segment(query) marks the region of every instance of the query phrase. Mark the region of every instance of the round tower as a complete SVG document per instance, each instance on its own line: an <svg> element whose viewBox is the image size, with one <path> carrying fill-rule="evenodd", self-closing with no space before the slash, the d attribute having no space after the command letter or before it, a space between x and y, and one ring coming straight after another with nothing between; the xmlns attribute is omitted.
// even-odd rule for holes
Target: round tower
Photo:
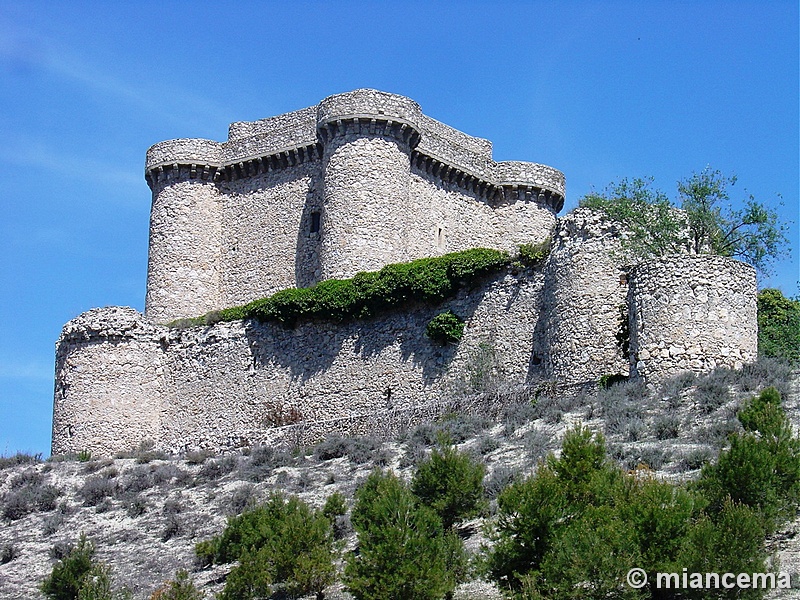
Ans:
<svg viewBox="0 0 800 600"><path fill-rule="evenodd" d="M553 234L552 248L545 271L545 329L549 352L544 361L546 375L559 383L574 384L593 382L605 375L627 375L629 370L627 354L627 282L622 263L618 226L599 213L589 209L577 209L559 220Z"/></svg>
<svg viewBox="0 0 800 600"><path fill-rule="evenodd" d="M83 313L65 325L56 347L56 375L53 418L52 454L65 454L89 451L96 455L112 455L117 452L136 448L144 441L158 442L160 437L163 396L161 352L157 328L146 322L138 311L125 307L107 307Z"/></svg>
<svg viewBox="0 0 800 600"><path fill-rule="evenodd" d="M411 152L420 140L419 128L416 124L421 115L420 107L409 98L372 90L358 90L326 98L319 104L317 116L317 131L323 145L324 198L321 219L319 260L321 279L346 278L365 270L377 270L386 264L408 260L407 223L411 161Z"/></svg>
<svg viewBox="0 0 800 600"><path fill-rule="evenodd" d="M146 177L153 194L150 223L149 252L145 314L150 321L162 323L179 318L198 316L221 307L220 262L221 242L221 216L219 194L214 178L221 161L219 144L211 141L182 139L154 145L147 153Z"/></svg>
<svg viewBox="0 0 800 600"><path fill-rule="evenodd" d="M678 255L640 263L631 270L629 296L630 316L631 371L651 383L684 372L705 372L721 366L737 369L757 358L757 285L755 269L750 265L725 257L709 255Z"/></svg>
<svg viewBox="0 0 800 600"><path fill-rule="evenodd" d="M496 162L495 173L499 181L497 199L494 204L500 234L499 245L511 252L515 252L521 244L541 243L551 234L556 222L556 215L563 207L565 195L565 179L563 173L551 167L534 163L518 161Z"/></svg>

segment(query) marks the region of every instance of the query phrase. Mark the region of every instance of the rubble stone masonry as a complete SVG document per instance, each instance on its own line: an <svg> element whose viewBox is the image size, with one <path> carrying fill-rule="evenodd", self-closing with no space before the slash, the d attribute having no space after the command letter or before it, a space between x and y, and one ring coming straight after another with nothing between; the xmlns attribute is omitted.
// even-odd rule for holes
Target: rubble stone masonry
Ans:
<svg viewBox="0 0 800 600"><path fill-rule="evenodd" d="M66 324L57 343L52 452L90 451L100 456L130 449L147 440L168 451L202 447L215 450L276 441L276 435L299 423L306 443L330 433L368 433L370 427L393 428L382 418L433 418L448 399L486 390L487 385L532 386L546 380L566 385L594 383L603 375L627 375L653 381L684 371L703 372L721 365L737 368L756 357L756 283L753 268L724 257L680 255L627 266L622 258L619 229L591 210L579 209L557 220L565 195L564 175L551 167L527 162L494 162L490 141L467 135L426 116L409 98L372 90L359 90L326 98L317 106L258 121L232 123L227 142L187 139L158 143L147 151L145 176L153 194L145 314L121 306L89 310ZM245 303L290 287L302 287L399 262L477 247L503 249L515 254L520 244L541 242L552 239L546 261L535 268L516 265L472 285L438 307L412 303L375 317L343 323L301 322L292 328L250 320L181 329L165 325L171 321ZM463 339L457 344L437 345L424 334L429 320L448 309L466 321Z"/></svg>

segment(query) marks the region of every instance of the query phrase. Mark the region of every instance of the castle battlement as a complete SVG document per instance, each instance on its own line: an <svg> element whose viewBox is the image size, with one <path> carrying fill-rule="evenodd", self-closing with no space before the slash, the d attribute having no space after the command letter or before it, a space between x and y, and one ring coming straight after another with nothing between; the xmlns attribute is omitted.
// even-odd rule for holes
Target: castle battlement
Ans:
<svg viewBox="0 0 800 600"><path fill-rule="evenodd" d="M488 140L471 136L424 115L416 102L404 97L374 90L364 89L328 97L316 106L257 121L231 123L227 142L198 139L178 139L161 142L148 149L145 165L146 178L151 187L167 174L185 169L191 178L219 180L246 177L261 171L281 168L322 156L323 145L336 134L351 132L398 136L414 150L413 159L416 165L473 189L479 189L485 198L499 198L520 193L552 204L557 213L562 208L565 195L565 181L562 172L546 165L517 161L493 162L492 143Z"/></svg>
<svg viewBox="0 0 800 600"><path fill-rule="evenodd" d="M569 386L592 385L605 375L636 376L652 384L679 372L701 372L720 366L737 368L756 358L756 277L753 267L725 257L681 254L631 265L622 263L620 227L596 212L582 208L556 219L564 201L564 176L553 168L529 162L493 162L491 142L464 134L427 116L408 98L367 89L328 97L317 106L257 121L232 123L227 142L187 139L158 143L147 151L146 178L152 192L146 313L116 306L90 310L67 323L57 344L52 452L115 453L149 440L164 449L211 448L216 450L285 439L288 424L298 424L305 444L331 431L361 433L375 420L429 418L454 398L483 391L473 383L490 379L512 387L534 386L543 381ZM343 323L304 320L293 327L247 320L180 329L164 323L251 301L281 290L376 270L386 265L478 247L517 251L519 245L543 242L551 238L549 255L537 269L514 266L478 281L437 306L411 302L379 316ZM428 322L448 309L466 322L460 343L440 346L425 336Z"/></svg>

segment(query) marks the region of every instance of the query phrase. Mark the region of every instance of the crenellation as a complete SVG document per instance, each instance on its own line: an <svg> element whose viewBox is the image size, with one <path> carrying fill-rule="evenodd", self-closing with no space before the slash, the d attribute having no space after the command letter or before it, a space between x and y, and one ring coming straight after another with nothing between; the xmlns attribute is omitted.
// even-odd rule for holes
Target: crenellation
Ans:
<svg viewBox="0 0 800 600"><path fill-rule="evenodd" d="M424 115L416 102L402 96L366 89L330 96L315 106L259 121L231 123L227 142L186 139L157 143L146 152L145 176L152 195L145 315L128 308L92 309L66 324L57 345L53 453L88 451L101 455L131 449L147 439L165 451L206 448L218 451L241 445L276 442L294 434L308 444L330 432L397 431L399 420L432 418L458 398L506 387L532 387L544 382L586 388L608 375L639 377L650 383L684 371L701 372L721 365L737 368L756 357L755 275L751 267L727 258L686 254L629 265L623 250L624 229L597 212L582 208L557 219L565 199L565 175L550 166L520 161L494 162L490 141L468 135ZM409 303L379 316L342 323L300 321L293 328L249 320L180 329L163 324L246 303L288 288L303 287L396 263L479 247L505 250L513 257L522 244L543 244L549 239L550 252L538 268L513 265L478 282L437 306ZM460 343L439 346L424 335L428 321L448 309L466 322Z"/></svg>

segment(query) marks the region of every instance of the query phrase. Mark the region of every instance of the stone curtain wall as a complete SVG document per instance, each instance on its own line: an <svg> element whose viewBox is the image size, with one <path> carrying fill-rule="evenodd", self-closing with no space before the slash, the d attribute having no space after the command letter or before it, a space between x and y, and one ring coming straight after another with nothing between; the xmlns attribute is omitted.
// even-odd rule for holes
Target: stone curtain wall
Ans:
<svg viewBox="0 0 800 600"><path fill-rule="evenodd" d="M755 269L749 265L725 257L705 255L681 255L642 263L631 270L629 297L630 311L631 371L651 382L686 371L703 372L722 366L738 369L757 358L757 286Z"/></svg>
<svg viewBox="0 0 800 600"><path fill-rule="evenodd" d="M326 433L313 425L316 421L360 422L362 415L386 410L412 412L421 405L450 399L454 392L466 393L490 389L500 381L521 385L541 378L541 369L530 361L536 339L537 312L543 283L542 273L524 273L496 278L438 308L416 306L372 320L346 324L306 323L289 330L274 324L240 321L188 329L172 329L152 324L131 308L111 308L91 310L67 324L59 342L52 453L78 452L85 449L103 455L135 447L145 439L164 449L179 450L189 447L205 447L219 450L270 438L273 428L303 419L305 430ZM449 308L466 320L464 339L458 345L438 346L423 334L432 316Z"/></svg>
<svg viewBox="0 0 800 600"><path fill-rule="evenodd" d="M469 136L422 114L418 105L408 98L374 90L358 90L325 98L318 106L254 122L232 123L226 143L195 139L172 140L154 145L147 151L146 178L153 192L146 310L147 319L160 323L250 301L288 287L310 285L326 278L350 276L361 270L375 270L386 264L484 245L513 251L518 244L539 241L547 236L564 201L564 175L551 167L525 162L493 162L490 141ZM311 231L319 221L320 231Z"/></svg>
<svg viewBox="0 0 800 600"><path fill-rule="evenodd" d="M311 213L321 211L322 188L320 162L317 158L297 165L219 184L222 225L222 263L220 304L216 308L240 305L290 287L306 287L318 281L321 276L318 261L319 233L311 233Z"/></svg>
<svg viewBox="0 0 800 600"><path fill-rule="evenodd" d="M620 278L614 231L593 212L579 210L559 222L550 256L542 271L511 271L463 293L439 307L408 306L378 318L346 324L304 323L292 329L247 320L186 329L157 326L130 308L94 309L67 324L58 343L53 438L53 453L77 452L86 449L101 455L129 449L148 439L167 451L203 447L217 450L298 436L307 444L328 432L357 433L376 419L399 419L387 431L436 413L450 401L471 394L550 380L565 386L596 382L602 375L628 372L618 336L624 306L629 314L631 372L651 383L684 371L706 371L721 365L738 368L756 358L755 274L751 267L730 259L710 256L682 256L647 262L630 269L628 284ZM466 320L464 338L458 345L438 346L423 334L432 316L449 308Z"/></svg>

